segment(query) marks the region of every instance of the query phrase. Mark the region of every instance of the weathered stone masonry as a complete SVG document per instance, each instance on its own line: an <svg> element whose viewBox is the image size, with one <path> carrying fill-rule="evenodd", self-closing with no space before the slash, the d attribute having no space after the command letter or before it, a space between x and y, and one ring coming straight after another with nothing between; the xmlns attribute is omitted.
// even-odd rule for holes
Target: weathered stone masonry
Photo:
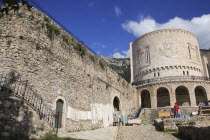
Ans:
<svg viewBox="0 0 210 140"><path fill-rule="evenodd" d="M62 109L63 109L61 125L61 129L66 131L85 130L94 128L105 127L111 125L113 120L113 101L116 96L119 100L119 108L127 114L131 111L131 109L137 107L134 101L135 95L135 89L108 67L103 68L98 64L98 60L91 59L92 54L88 50L82 58L72 46L76 44L72 36L68 36L72 43L67 44L61 36L67 34L52 21L45 21L46 16L33 8L31 12L23 8L17 13L11 13L7 17L5 16L0 19L0 74L6 74L12 71L14 71L19 74L22 80L28 80L28 84L38 93L41 95L45 102L54 110L56 110L56 103L58 100L62 102ZM48 36L49 30L46 26L46 22L51 24L58 28L60 32L57 36L54 33L54 39L50 39ZM31 123L36 126L40 121L33 122Z"/></svg>

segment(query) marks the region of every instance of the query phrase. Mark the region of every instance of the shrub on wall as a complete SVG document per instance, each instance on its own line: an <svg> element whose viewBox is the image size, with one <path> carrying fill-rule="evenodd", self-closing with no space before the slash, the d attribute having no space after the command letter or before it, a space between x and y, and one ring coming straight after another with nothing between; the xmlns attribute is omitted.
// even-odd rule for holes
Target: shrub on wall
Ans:
<svg viewBox="0 0 210 140"><path fill-rule="evenodd" d="M60 33L59 27L58 29L55 25L48 23L46 25L48 32L48 37L51 39L55 38L54 37L54 33L57 37Z"/></svg>
<svg viewBox="0 0 210 140"><path fill-rule="evenodd" d="M86 53L86 48L82 45L78 43L77 42L74 46L74 49L78 52L81 57L85 57L84 56Z"/></svg>
<svg viewBox="0 0 210 140"><path fill-rule="evenodd" d="M51 19L46 16L44 16L44 19L45 23L42 22L41 24L42 28L45 26L47 27L48 37L52 40L54 37L55 34L57 36L60 35L60 29L56 26L50 23L51 20L49 20Z"/></svg>
<svg viewBox="0 0 210 140"><path fill-rule="evenodd" d="M96 56L91 54L89 56L92 61L95 62L96 60Z"/></svg>
<svg viewBox="0 0 210 140"><path fill-rule="evenodd" d="M99 64L103 70L105 67L105 65L103 61L101 60L99 60Z"/></svg>
<svg viewBox="0 0 210 140"><path fill-rule="evenodd" d="M45 22L49 23L50 22L50 18L49 18L45 16L44 19Z"/></svg>
<svg viewBox="0 0 210 140"><path fill-rule="evenodd" d="M69 45L70 45L70 41L71 42L68 35L62 35L62 37L63 41Z"/></svg>

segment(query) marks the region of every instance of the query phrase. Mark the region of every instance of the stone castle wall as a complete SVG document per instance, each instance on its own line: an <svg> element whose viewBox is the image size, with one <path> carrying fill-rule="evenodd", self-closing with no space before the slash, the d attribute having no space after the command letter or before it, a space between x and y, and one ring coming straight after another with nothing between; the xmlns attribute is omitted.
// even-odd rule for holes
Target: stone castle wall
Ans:
<svg viewBox="0 0 210 140"><path fill-rule="evenodd" d="M178 29L167 29L163 30L159 30L144 35L133 42L131 49L132 49L133 73L133 78L135 82L143 80L156 78L170 76L181 76L186 75L203 76L204 74L197 38L190 32Z"/></svg>
<svg viewBox="0 0 210 140"><path fill-rule="evenodd" d="M85 55L81 54L80 50L74 48L79 44L74 39L65 32L52 21L40 12L33 8L32 8L31 12L23 8L17 13L10 13L10 15L2 17L0 20L0 74L10 73L8 72L13 71L19 74L22 80L28 80L28 82L36 92L40 94L46 103L54 110L56 109L56 101L60 99L64 102L63 107L62 128L67 131L84 130L108 126L112 124L113 118L113 101L116 96L120 102L120 110L128 115L131 109L136 107L135 101L135 89L115 72L107 66L101 63L91 52L87 51ZM50 34L53 29L54 34Z"/></svg>

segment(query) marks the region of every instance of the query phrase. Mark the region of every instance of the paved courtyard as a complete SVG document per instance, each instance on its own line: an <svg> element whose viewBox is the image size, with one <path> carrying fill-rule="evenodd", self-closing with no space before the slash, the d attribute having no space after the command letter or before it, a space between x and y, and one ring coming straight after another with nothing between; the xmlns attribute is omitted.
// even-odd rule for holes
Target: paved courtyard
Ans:
<svg viewBox="0 0 210 140"><path fill-rule="evenodd" d="M73 132L65 134L61 134L58 136L63 137L68 137L81 139L90 140L180 140L180 139L169 133L157 131L153 125L140 125L136 126L130 126L112 127L102 128L95 130L85 131L77 132Z"/></svg>
<svg viewBox="0 0 210 140"><path fill-rule="evenodd" d="M120 127L118 131L117 140L179 140L178 138L169 133L157 131L153 125L141 125L137 126L126 126Z"/></svg>
<svg viewBox="0 0 210 140"><path fill-rule="evenodd" d="M111 127L101 128L99 129L87 131L73 132L65 134L60 134L59 137L68 137L80 139L89 140L114 140L116 139L118 127L113 127L113 126Z"/></svg>

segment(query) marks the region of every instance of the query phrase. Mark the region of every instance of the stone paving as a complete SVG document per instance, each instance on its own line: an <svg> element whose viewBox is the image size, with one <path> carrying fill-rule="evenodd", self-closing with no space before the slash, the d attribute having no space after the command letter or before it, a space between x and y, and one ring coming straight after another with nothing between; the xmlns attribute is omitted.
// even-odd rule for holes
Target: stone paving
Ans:
<svg viewBox="0 0 210 140"><path fill-rule="evenodd" d="M176 137L169 133L157 131L153 125L139 125L137 126L124 126L120 127L118 131L117 140L180 140L180 139Z"/></svg>
<svg viewBox="0 0 210 140"><path fill-rule="evenodd" d="M62 137L67 137L80 139L89 140L115 140L117 135L118 127L116 127L112 126L112 127L101 128L99 129L87 131L73 132L68 133L64 134L60 134L57 136Z"/></svg>
<svg viewBox="0 0 210 140"><path fill-rule="evenodd" d="M137 126L124 126L118 127L114 126L105 128L101 128L96 130L85 131L77 132L72 132L65 134L61 134L58 136L63 137L68 137L80 139L89 140L182 140L169 133L157 131L153 125L139 125Z"/></svg>

